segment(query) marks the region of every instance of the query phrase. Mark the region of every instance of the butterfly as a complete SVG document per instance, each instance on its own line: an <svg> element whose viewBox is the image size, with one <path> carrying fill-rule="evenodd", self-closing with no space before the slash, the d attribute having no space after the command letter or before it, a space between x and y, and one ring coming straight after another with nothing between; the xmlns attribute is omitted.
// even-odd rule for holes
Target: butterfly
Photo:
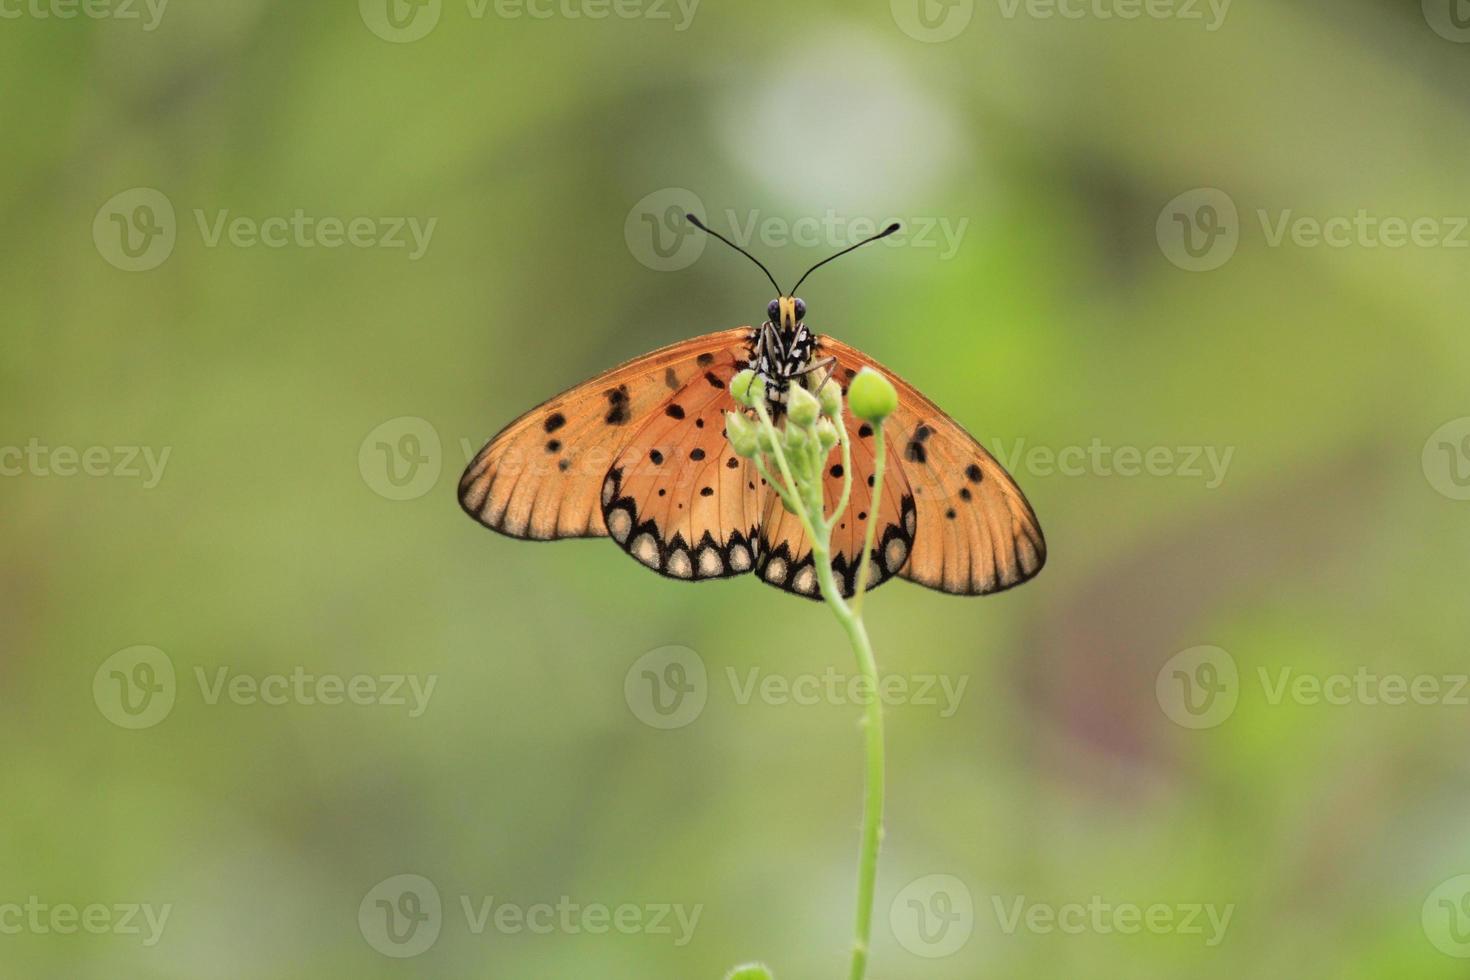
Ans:
<svg viewBox="0 0 1470 980"><path fill-rule="evenodd" d="M688 221L756 262L777 290L761 327L737 327L666 346L613 368L546 401L509 424L472 459L458 486L461 508L485 526L511 537L540 540L607 536L638 562L669 578L697 581L753 573L764 582L799 595L821 599L810 546L799 518L787 511L750 461L733 453L724 433L725 412L741 410L728 389L734 374L748 367L764 378L772 418L781 418L788 386L801 383L813 389L829 376L845 387L861 368L870 367L890 378L898 391L898 409L883 422L888 451L880 499L874 500L874 433L871 425L846 414L854 480L849 507L832 531L831 553L835 578L845 597L855 594L866 521L876 511L878 527L871 555L870 589L896 576L951 594L980 595L1007 589L1033 577L1045 563L1046 545L1036 516L1020 489L990 453L922 393L862 351L806 327L806 305L794 292L811 272L841 255L897 231L898 223L814 265L788 292L753 255L688 214ZM828 512L841 496L843 464L833 462L823 481Z"/></svg>

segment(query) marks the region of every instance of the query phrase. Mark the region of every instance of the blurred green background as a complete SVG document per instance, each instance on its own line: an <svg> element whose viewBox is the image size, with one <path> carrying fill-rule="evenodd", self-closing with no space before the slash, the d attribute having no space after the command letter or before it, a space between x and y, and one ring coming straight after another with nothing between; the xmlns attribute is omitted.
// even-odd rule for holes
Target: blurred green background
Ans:
<svg viewBox="0 0 1470 980"><path fill-rule="evenodd" d="M1456 2L1331 4L968 0L805 4L587 0L169 4L0 3L0 292L4 309L3 813L0 829L0 974L9 977L710 978L759 957L783 980L846 976L862 769L858 706L840 692L787 698L853 660L827 610L745 580L687 585L648 575L605 540L536 545L492 535L459 512L453 489L468 456L513 416L567 386L654 346L761 318L770 287L741 257L660 223L687 200L784 278L894 217L914 233L842 260L803 286L811 326L860 346L924 389L1008 463L1048 532L1049 567L1021 590L961 600L899 581L875 593L868 615L882 669L914 685L889 711L890 822L880 875L872 976L881 980L1008 978L1462 977L1470 949L1465 566L1470 467L1465 310L1468 9ZM677 718L657 714L643 687L650 654L695 666ZM547 930L513 926L542 903L575 907ZM657 906L700 914L692 935L651 920ZM642 917L598 935L596 907Z"/></svg>

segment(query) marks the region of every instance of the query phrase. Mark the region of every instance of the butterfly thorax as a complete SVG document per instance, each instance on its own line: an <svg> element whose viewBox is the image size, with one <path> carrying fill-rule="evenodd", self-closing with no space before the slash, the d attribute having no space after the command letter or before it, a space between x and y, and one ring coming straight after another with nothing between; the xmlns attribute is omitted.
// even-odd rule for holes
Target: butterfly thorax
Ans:
<svg viewBox="0 0 1470 980"><path fill-rule="evenodd" d="M800 379L809 372L817 337L802 323L798 322L786 330L768 320L757 333L755 346L750 364L765 383L768 401L776 415L784 410L789 383Z"/></svg>

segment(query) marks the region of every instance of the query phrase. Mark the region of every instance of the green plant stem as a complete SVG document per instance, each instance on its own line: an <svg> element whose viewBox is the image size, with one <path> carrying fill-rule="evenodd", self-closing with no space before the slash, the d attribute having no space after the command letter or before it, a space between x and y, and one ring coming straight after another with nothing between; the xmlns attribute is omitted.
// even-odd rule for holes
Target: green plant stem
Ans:
<svg viewBox="0 0 1470 980"><path fill-rule="evenodd" d="M882 423L876 425L873 499L865 531L864 545L857 569L855 596L851 606L843 597L832 570L830 547L831 529L848 505L853 477L848 433L840 418L836 420L843 459L844 485L835 510L830 516L824 514L821 472L825 453L811 447L789 462L765 405L759 401L753 406L771 442L780 477L771 474L759 454L754 458L761 475L798 516L811 543L812 558L822 596L847 635L869 696L864 715L866 768L864 809L861 833L854 945L849 980L865 980L869 958L877 869L882 840L885 790L885 744L877 665L861 611L869 576L885 463L885 447ZM800 480L794 475L793 463L800 463Z"/></svg>
<svg viewBox="0 0 1470 980"><path fill-rule="evenodd" d="M868 589L870 566L885 465L884 428L880 421L875 427L874 484L862 554L858 565L854 601L844 617L845 602L833 608L847 632L870 695L865 714L866 748L866 790L860 851L856 935L849 980L863 980L867 968L878 860L882 841L885 797L885 742L877 666L862 614L863 601ZM847 449L846 431L844 426L841 431L843 446Z"/></svg>

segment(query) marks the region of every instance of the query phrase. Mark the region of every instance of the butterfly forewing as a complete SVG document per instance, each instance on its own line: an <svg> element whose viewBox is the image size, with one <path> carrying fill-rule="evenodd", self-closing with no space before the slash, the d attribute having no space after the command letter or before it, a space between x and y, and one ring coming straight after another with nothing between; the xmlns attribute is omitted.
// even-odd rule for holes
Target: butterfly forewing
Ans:
<svg viewBox="0 0 1470 980"><path fill-rule="evenodd" d="M1040 527L1028 501L1001 465L975 439L919 391L867 355L826 335L818 341L817 355L837 358L837 378L844 384L865 365L886 375L899 391L898 409L884 422L890 474L901 470L916 512L910 557L897 574L917 583L949 593L975 595L998 591L1028 580L1042 568L1047 550Z"/></svg>
<svg viewBox="0 0 1470 980"><path fill-rule="evenodd" d="M746 354L751 334L750 328L736 328L691 339L644 355L558 395L515 420L485 446L467 468L458 487L461 506L483 524L509 536L540 539L605 536L602 493L609 470L653 413L659 411L677 391L706 374L701 358L732 363Z"/></svg>

